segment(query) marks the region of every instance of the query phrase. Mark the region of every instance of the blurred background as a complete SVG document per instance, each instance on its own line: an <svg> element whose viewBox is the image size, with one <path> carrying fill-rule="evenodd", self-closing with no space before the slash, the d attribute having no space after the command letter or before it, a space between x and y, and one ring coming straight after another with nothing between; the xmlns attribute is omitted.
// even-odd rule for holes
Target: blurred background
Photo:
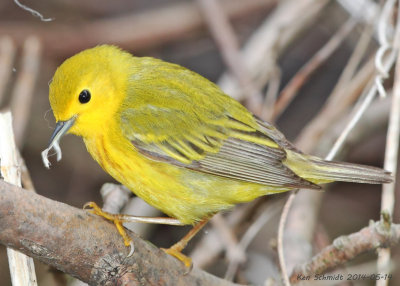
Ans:
<svg viewBox="0 0 400 286"><path fill-rule="evenodd" d="M0 1L0 109L13 111L16 139L38 194L80 208L85 202L92 201L102 204L100 189L105 182L115 182L92 160L80 138L67 135L61 142L63 157L59 163L51 156L53 164L48 171L42 164L40 153L46 148L55 123L48 100L48 84L57 68L65 59L82 50L100 44L115 44L137 56L151 56L182 65L219 84L229 94L239 100L258 116L273 122L287 137L304 151L325 156L351 117L351 111L355 103L371 85L376 74L373 63L373 57L378 47L376 28L383 1L267 0L167 0L92 0L80 1L72 0L34 1L25 0L24 4L37 11L52 21L44 21L10 1ZM279 277L276 248L277 223L287 193L263 198L218 217L191 243L187 253L191 253L195 264L223 278L228 270L228 278L240 283L262 285L266 279ZM303 209L313 218L312 235L310 253L316 253L338 236L353 233L368 225L370 220L379 220L380 214L381 186L349 184L329 184L317 199L306 203ZM336 158L352 162L383 167L387 122L391 97L374 100ZM154 226L143 233L144 237L160 247L168 247L182 237L188 228ZM39 285L78 285L72 278L36 261ZM337 270L349 273L376 273L376 254L368 253L346 264L348 268ZM5 248L0 245L0 285L11 285ZM254 235L248 235L248 247L240 249L237 243L256 221L260 226ZM373 281L346 281L345 285L374 285ZM394 270L399 261L399 248L394 248L392 255ZM400 278L395 270L390 285L399 285ZM391 76L384 82L389 94L393 84ZM353 72L343 77L343 72L348 69L352 58ZM396 209L393 220L398 221L400 213ZM215 251L206 245L220 245ZM229 232L223 236L220 228ZM348 4L358 2L355 8Z"/></svg>

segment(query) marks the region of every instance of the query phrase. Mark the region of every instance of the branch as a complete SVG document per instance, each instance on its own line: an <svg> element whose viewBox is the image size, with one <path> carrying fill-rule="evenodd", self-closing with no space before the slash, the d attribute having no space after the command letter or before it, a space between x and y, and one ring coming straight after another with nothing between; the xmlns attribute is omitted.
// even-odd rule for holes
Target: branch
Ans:
<svg viewBox="0 0 400 286"><path fill-rule="evenodd" d="M350 18L327 42L296 74L284 88L281 92L279 99L275 102L274 110L272 116L273 120L280 116L285 109L290 104L301 88L304 85L314 72L316 72L327 60L340 46L346 38L353 30L357 23L356 19Z"/></svg>
<svg viewBox="0 0 400 286"><path fill-rule="evenodd" d="M389 226L382 221L373 223L369 226L362 229L358 232L346 236L342 236L334 240L333 244L323 249L320 253L316 255L308 262L300 266L296 267L291 275L290 280L293 284L301 281L297 277L310 276L316 274L321 274L352 259L360 254L375 250L381 247L389 247L400 243L400 224L393 224Z"/></svg>
<svg viewBox="0 0 400 286"><path fill-rule="evenodd" d="M246 101L246 106L257 115L261 113L262 94L253 83L248 71L242 60L239 48L239 44L233 28L227 16L222 9L220 3L215 0L198 0L199 7L201 8L210 31L220 51L222 57L225 63L229 68L245 95Z"/></svg>
<svg viewBox="0 0 400 286"><path fill-rule="evenodd" d="M44 197L9 184L0 180L0 243L24 253L92 285L230 285L234 284L211 275L196 268L186 275L187 269L178 261L161 250L143 240L131 231L127 232L134 239L135 251L131 257L127 257L129 249L125 247L121 238L113 224L93 214Z"/></svg>
<svg viewBox="0 0 400 286"><path fill-rule="evenodd" d="M280 1L277 7L259 28L255 31L251 37L246 43L241 52L241 57L256 87L262 87L268 81L276 66L276 60L284 51L287 47L314 23L323 9L331 1L323 0L290 0L286 1ZM244 95L235 78L228 73L224 73L221 77L218 83L225 93L238 100L242 100ZM293 24L293 19L295 19L296 24Z"/></svg>

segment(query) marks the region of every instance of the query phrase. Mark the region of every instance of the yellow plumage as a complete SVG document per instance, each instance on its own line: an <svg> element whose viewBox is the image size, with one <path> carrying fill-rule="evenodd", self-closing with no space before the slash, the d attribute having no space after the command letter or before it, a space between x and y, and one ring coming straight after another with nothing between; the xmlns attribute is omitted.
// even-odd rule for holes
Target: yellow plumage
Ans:
<svg viewBox="0 0 400 286"><path fill-rule="evenodd" d="M99 46L79 53L67 60L57 69L50 87L50 101L56 120L70 125L64 130L82 137L92 157L112 176L150 204L186 224L192 224L238 203L250 201L260 196L297 188L319 189L318 184L337 180L370 183L381 183L390 181L390 175L381 169L350 164L327 162L315 157L303 154L294 148L277 129L255 117L239 103L223 93L217 86L201 76L182 67L155 59L135 57L113 46Z"/></svg>

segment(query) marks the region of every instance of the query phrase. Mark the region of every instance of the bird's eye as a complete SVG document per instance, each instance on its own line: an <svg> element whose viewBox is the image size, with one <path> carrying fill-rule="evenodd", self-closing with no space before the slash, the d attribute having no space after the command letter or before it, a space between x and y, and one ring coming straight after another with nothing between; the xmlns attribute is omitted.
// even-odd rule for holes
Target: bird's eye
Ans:
<svg viewBox="0 0 400 286"><path fill-rule="evenodd" d="M85 103L89 102L91 98L91 95L89 91L85 89L84 91L83 89L79 95L79 99L80 103L84 104Z"/></svg>

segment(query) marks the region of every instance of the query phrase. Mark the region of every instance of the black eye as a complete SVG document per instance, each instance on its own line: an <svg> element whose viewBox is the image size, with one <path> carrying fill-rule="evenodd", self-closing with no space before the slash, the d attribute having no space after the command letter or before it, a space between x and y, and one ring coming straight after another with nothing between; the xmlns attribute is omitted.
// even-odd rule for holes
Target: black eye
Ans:
<svg viewBox="0 0 400 286"><path fill-rule="evenodd" d="M91 95L89 91L85 89L84 91L83 89L79 95L79 99L80 103L84 104L85 103L89 102L91 98Z"/></svg>

